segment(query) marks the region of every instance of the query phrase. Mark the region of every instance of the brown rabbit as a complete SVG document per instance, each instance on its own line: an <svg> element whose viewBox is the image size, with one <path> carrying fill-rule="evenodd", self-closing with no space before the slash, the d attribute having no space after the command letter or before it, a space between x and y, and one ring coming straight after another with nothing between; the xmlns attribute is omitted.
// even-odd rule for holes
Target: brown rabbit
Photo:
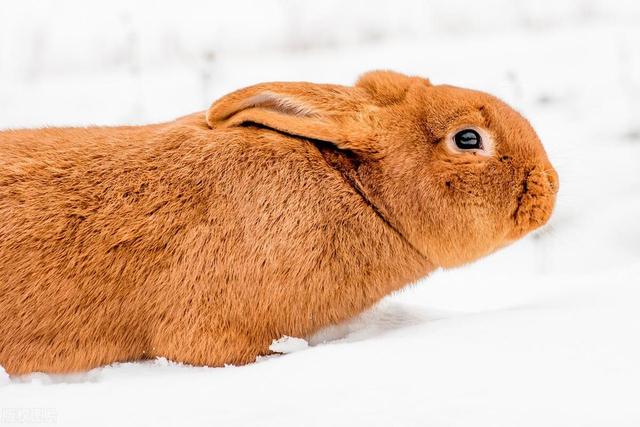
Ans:
<svg viewBox="0 0 640 427"><path fill-rule="evenodd" d="M215 102L207 112L187 116L170 123L135 127L44 129L0 132L0 364L11 374L78 371L109 363L163 356L176 361L199 365L245 364L268 352L269 343L283 335L308 336L323 327L353 317L387 295L441 267L453 267L482 257L545 223L551 214L558 186L557 177L534 130L523 117L496 98L480 92L430 83L426 79L389 72L370 72L351 87L305 83L264 83L234 92Z"/></svg>

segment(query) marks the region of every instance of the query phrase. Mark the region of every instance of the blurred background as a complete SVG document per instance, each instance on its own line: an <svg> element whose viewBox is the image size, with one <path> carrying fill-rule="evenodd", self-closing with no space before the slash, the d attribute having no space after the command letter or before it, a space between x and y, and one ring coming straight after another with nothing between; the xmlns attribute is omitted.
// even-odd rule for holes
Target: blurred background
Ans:
<svg viewBox="0 0 640 427"><path fill-rule="evenodd" d="M360 415L372 425L395 420L418 420L431 425L638 425L640 414L636 399L640 394L640 313L637 308L640 293L640 4L637 0L497 0L475 1L453 0L181 1L2 0L0 7L0 128L82 125L140 124L167 120L206 108L217 98L237 88L264 81L305 81L352 84L361 73L373 69L388 69L428 77L435 84L445 83L482 90L499 96L530 118L561 177L557 209L548 227L490 257L460 269L436 273L407 290L387 299L381 306L356 321L327 331L312 343L334 340L280 364L279 359L228 374L199 372L202 390L228 404L235 396L262 414L262 422L288 418L272 412L262 393L279 393L303 416L313 410L307 395L316 392L323 404L349 412L349 404L398 410L388 419L372 412ZM91 382L107 381L92 390L103 397L132 376L154 399L169 404L160 410L168 421L174 402L199 420L238 421L239 413L218 404L218 412L201 413L194 409L199 397L190 393L193 377L184 378L171 365L160 379L170 379L180 394L155 394L154 384L141 385L146 371L114 366L88 376ZM72 416L74 402L96 397L72 387L50 391L16 387L3 398L17 406L34 399L43 407L54 401L61 417ZM137 403L113 397L113 409ZM374 395L368 390L372 370L379 385ZM333 412L315 415L335 425ZM129 421L149 413L130 410ZM118 412L110 411L106 420L118 421ZM216 387L205 386L211 375ZM263 375L275 383L255 380Z"/></svg>
<svg viewBox="0 0 640 427"><path fill-rule="evenodd" d="M548 105L575 100L578 106L595 94L594 88L607 87L610 94L626 93L620 100L628 104L638 98L640 73L637 32L640 15L637 0L556 0L551 3L521 0L432 0L306 1L277 0L224 2L188 0L179 3L147 0L135 1L3 0L0 15L0 126L21 126L154 121L207 107L215 98L236 87L267 80L304 80L352 83L358 74L373 68L389 68L430 77L436 82L467 85L497 93L524 109L531 104Z"/></svg>

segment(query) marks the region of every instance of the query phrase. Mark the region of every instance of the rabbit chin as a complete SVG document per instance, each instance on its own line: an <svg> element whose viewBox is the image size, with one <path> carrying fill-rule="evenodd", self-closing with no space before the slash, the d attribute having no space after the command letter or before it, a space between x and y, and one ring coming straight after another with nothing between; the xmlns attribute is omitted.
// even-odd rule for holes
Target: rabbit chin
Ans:
<svg viewBox="0 0 640 427"><path fill-rule="evenodd" d="M514 227L508 237L512 241L519 238L536 229L544 225L549 219L551 215L555 204L556 196L559 187L557 174L553 168L544 168L536 167L531 170L524 182L522 191L518 199L518 205L513 215Z"/></svg>

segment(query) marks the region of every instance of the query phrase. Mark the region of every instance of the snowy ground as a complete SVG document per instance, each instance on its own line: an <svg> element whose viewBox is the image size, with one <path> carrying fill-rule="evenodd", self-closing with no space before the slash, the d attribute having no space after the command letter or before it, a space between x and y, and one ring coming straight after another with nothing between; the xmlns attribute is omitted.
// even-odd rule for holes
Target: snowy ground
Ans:
<svg viewBox="0 0 640 427"><path fill-rule="evenodd" d="M107 2L93 3L4 1L0 16L0 128L43 125L140 123L162 120L205 108L213 99L237 87L265 80L302 80L349 83L361 72L374 68L389 68L430 77L433 82L473 87L499 95L525 113L537 129L561 177L561 187L556 214L544 230L488 258L461 269L438 272L348 324L328 329L291 354L267 358L248 366L213 369L182 366L166 361L115 365L72 376L35 375L10 379L0 371L0 425L37 423L65 425L279 425L580 426L640 426L640 44L640 7L626 1L554 1L543 9L534 2L491 1L487 7L456 1L408 2L403 7L379 0L370 11L328 0L323 6L272 0L221 11L209 2L187 2L193 7L179 14L144 3Z"/></svg>

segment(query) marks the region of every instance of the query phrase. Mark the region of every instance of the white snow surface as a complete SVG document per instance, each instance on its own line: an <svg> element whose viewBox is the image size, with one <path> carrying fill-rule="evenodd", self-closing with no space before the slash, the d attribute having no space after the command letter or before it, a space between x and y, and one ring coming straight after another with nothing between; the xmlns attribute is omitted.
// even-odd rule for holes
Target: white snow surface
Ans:
<svg viewBox="0 0 640 427"><path fill-rule="evenodd" d="M308 343L306 339L296 337L284 336L278 339L274 339L272 343L269 347L269 350L276 353L287 354L307 349L308 347Z"/></svg>
<svg viewBox="0 0 640 427"><path fill-rule="evenodd" d="M3 0L0 12L0 129L30 126L142 123L165 120L206 108L215 98L242 86L269 80L301 80L350 84L364 71L381 67L429 77L434 82L470 87L495 93L524 113L536 128L560 176L561 185L556 212L548 226L508 248L466 267L435 273L346 324L333 326L308 338L309 348L239 367L212 368L187 366L162 359L140 363L121 363L71 375L34 374L10 379L0 368L0 424L54 424L68 426L169 425L321 425L536 426L640 426L640 48L640 4L635 1L419 1L227 2L183 1L178 3Z"/></svg>
<svg viewBox="0 0 640 427"><path fill-rule="evenodd" d="M0 386L2 386L10 383L10 378L2 366L0 366Z"/></svg>

